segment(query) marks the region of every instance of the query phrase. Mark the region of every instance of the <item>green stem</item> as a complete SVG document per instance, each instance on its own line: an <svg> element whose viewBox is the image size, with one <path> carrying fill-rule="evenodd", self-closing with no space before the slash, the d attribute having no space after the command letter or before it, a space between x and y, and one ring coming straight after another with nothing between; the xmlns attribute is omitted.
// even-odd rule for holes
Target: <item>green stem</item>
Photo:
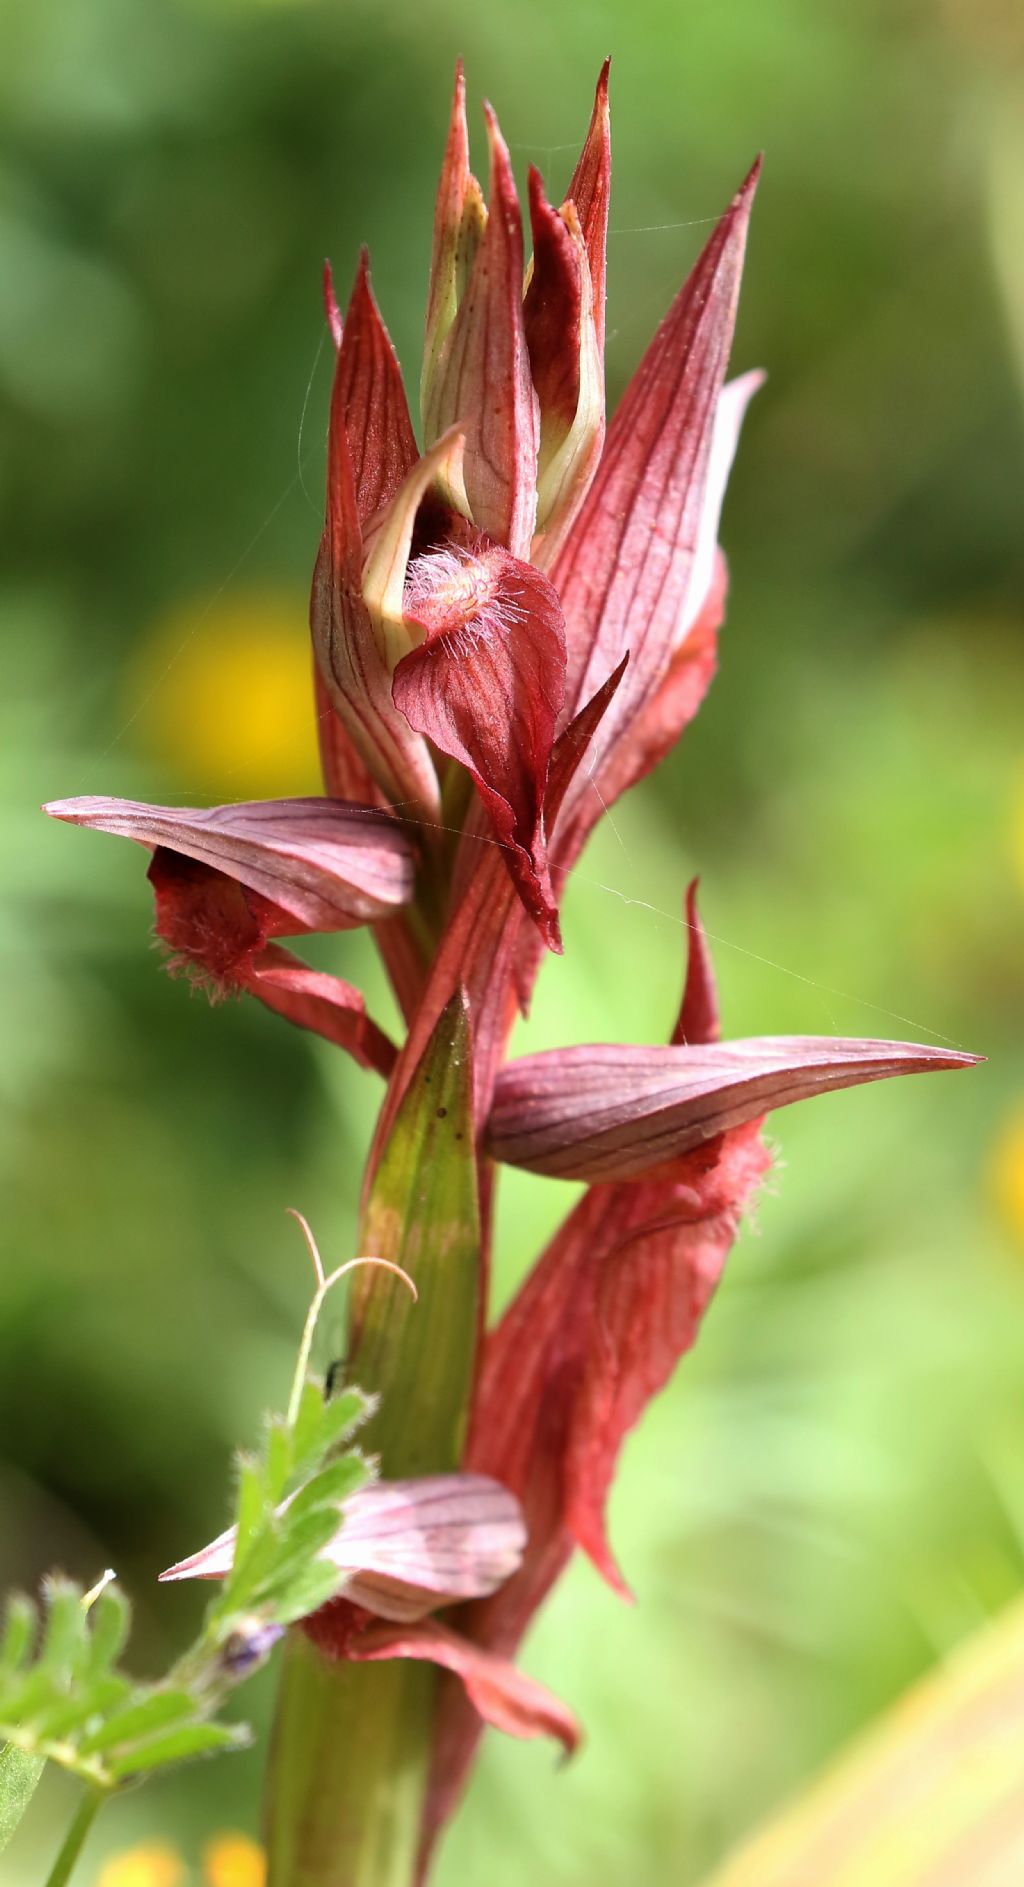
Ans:
<svg viewBox="0 0 1024 1887"><path fill-rule="evenodd" d="M388 1477L454 1471L461 1461L475 1358L481 1242L472 1110L471 1040L461 998L453 1000L443 1013L405 1094L373 1178L360 1232L361 1250L400 1270L419 1290L415 1304L394 1278L370 1267L359 1270L352 1293L347 1364L350 1380L381 1396L380 1408L363 1435ZM330 1658L298 1630L287 1645L267 1780L265 1834L268 1862L267 1887L409 1887L415 1876L437 1687L436 1672L413 1661L361 1664Z"/></svg>
<svg viewBox="0 0 1024 1887"><path fill-rule="evenodd" d="M74 1817L68 1829L65 1839L48 1876L45 1887L66 1887L90 1830L102 1804L106 1798L107 1791L91 1785L81 1798Z"/></svg>
<svg viewBox="0 0 1024 1887"><path fill-rule="evenodd" d="M408 1887L415 1870L436 1680L431 1669L406 1661L361 1666L330 1661L297 1629L286 1646L271 1755L272 1788L265 1828L269 1887Z"/></svg>

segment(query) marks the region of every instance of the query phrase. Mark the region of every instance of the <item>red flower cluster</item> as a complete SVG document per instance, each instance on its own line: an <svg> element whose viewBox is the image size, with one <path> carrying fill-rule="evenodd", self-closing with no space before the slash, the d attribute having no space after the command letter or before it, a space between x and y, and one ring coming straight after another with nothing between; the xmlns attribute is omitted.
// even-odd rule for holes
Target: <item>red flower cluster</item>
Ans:
<svg viewBox="0 0 1024 1887"><path fill-rule="evenodd" d="M606 68L580 160L559 207L530 172L531 263L524 273L523 229L507 149L491 112L489 205L471 171L460 72L437 203L422 382L423 450L417 445L397 362L362 259L344 320L326 275L327 313L337 352L330 417L326 522L314 573L311 613L325 797L191 812L82 799L50 806L56 816L132 836L152 849L158 932L180 961L217 988L238 988L346 1048L389 1080L377 1145L382 1147L427 1041L453 995L462 991L472 1023L474 1102L482 1174L493 1159L588 1182L588 1190L483 1348L465 1467L515 1496L527 1524L517 1570L499 1584L422 1585L462 1597L459 1634L428 1616L389 1624L345 1604L310 1625L317 1640L345 1658L429 1657L465 1680L444 1690L424 1836L424 1855L461 1786L483 1716L520 1735L550 1730L573 1746L573 1719L505 1662L576 1544L621 1588L604 1530L604 1503L622 1439L693 1341L745 1208L769 1162L758 1128L767 1110L822 1092L901 1073L964 1065L970 1057L902 1043L767 1037L721 1045L712 971L690 888L690 959L678 1024L669 1047L581 1046L502 1065L512 1017L527 1004L545 947L559 950L558 894L598 818L668 753L701 703L713 674L727 582L716 535L722 498L745 409L760 375L725 383L757 164L727 209L647 350L606 433L602 367L610 152ZM399 1051L367 1017L358 991L299 962L273 938L372 923L408 1027Z"/></svg>

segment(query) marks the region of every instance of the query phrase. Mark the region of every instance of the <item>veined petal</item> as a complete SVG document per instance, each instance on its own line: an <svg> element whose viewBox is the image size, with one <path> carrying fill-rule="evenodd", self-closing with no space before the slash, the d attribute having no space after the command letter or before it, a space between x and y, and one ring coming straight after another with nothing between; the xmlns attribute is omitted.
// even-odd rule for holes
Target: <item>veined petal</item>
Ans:
<svg viewBox="0 0 1024 1887"><path fill-rule="evenodd" d="M468 286L437 363L423 422L428 446L455 424L465 432L465 487L473 523L520 558L528 558L535 519L538 436L537 402L530 375L522 308L523 245L520 213L508 152L490 107L486 111L491 150L491 187L489 213Z"/></svg>
<svg viewBox="0 0 1024 1887"><path fill-rule="evenodd" d="M606 1508L621 1445L655 1395L668 1383L682 1357L692 1348L735 1238L742 1212L755 1194L771 1162L755 1122L721 1139L706 1171L691 1183L665 1183L598 1190L606 1205L624 1200L611 1214L619 1237L605 1238L599 1264L593 1267L589 1312L592 1328L589 1353L579 1377L567 1427L563 1518L567 1531L616 1591L628 1593L607 1539ZM629 1191L639 1194L634 1211L627 1220Z"/></svg>
<svg viewBox="0 0 1024 1887"><path fill-rule="evenodd" d="M603 360L605 331L606 251L611 175L610 123L608 89L610 60L606 59L599 75L591 121L586 139L567 194L575 206L586 247L593 293L593 308L599 358Z"/></svg>
<svg viewBox="0 0 1024 1887"><path fill-rule="evenodd" d="M256 892L282 913L274 932L343 930L387 916L412 898L415 888L416 849L408 831L393 818L373 808L328 799L302 798L254 802L202 809L151 806L132 801L90 796L51 803L44 809L55 818L134 839L150 849L163 848L206 865Z"/></svg>
<svg viewBox="0 0 1024 1887"><path fill-rule="evenodd" d="M453 548L425 554L412 567L406 594L406 620L420 627L424 640L397 665L393 685L394 700L412 727L429 737L436 747L468 769L486 807L521 898L553 948L560 948L556 909L545 858L544 808L553 740L564 688L565 658L564 628L558 596L542 573L483 541L460 554Z"/></svg>
<svg viewBox="0 0 1024 1887"><path fill-rule="evenodd" d="M399 1630L375 1625L353 1635L344 1654L354 1661L377 1661L400 1657L432 1662L460 1677L472 1707L485 1722L511 1736L527 1739L545 1735L559 1740L568 1755L578 1747L581 1731L571 1712L545 1688L504 1659L481 1648L433 1619Z"/></svg>
<svg viewBox="0 0 1024 1887"><path fill-rule="evenodd" d="M254 953L239 980L239 987L262 1002L270 1010L296 1026L307 1029L348 1052L359 1065L389 1079L398 1056L394 1043L367 1014L363 993L339 977L311 968L276 943L269 943Z"/></svg>
<svg viewBox="0 0 1024 1887"><path fill-rule="evenodd" d="M336 408L345 428L352 467L356 509L363 526L393 496L418 456L399 364L372 291L368 253L363 248L343 326L332 395L332 422Z"/></svg>
<svg viewBox="0 0 1024 1887"><path fill-rule="evenodd" d="M417 457L398 365L372 296L365 256L360 264L338 352L331 402L328 448L326 524L313 575L310 618L317 667L331 704L376 785L391 804L434 820L439 810L439 786L429 752L396 711L390 693L390 673L377 628L362 599L363 526L396 491Z"/></svg>
<svg viewBox="0 0 1024 1887"><path fill-rule="evenodd" d="M344 1526L324 1552L337 1567L353 1574L346 1587L346 1597L378 1615L398 1622L422 1618L428 1611L494 1591L518 1568L525 1544L525 1529L517 1500L496 1482L485 1476L444 1474L416 1479L378 1483L361 1490L346 1503Z"/></svg>
<svg viewBox="0 0 1024 1887"><path fill-rule="evenodd" d="M380 1617L408 1624L441 1607L494 1592L520 1565L526 1535L516 1499L489 1477L470 1474L447 1474L368 1484L339 1505L339 1531L319 1553L345 1575L345 1599ZM236 1535L233 1528L160 1575L162 1582L223 1577L231 1570Z"/></svg>
<svg viewBox="0 0 1024 1887"><path fill-rule="evenodd" d="M732 338L748 220L759 166L755 167L712 236L643 359L610 426L601 463L573 528L551 571L566 613L569 654L569 711L630 651L628 674L599 733L593 760L595 772L656 692L668 671L680 624L691 601L691 583L703 514L714 419Z"/></svg>
<svg viewBox="0 0 1024 1887"><path fill-rule="evenodd" d="M712 1140L779 1107L820 1094L902 1074L914 1074L973 1065L979 1058L942 1048L900 1042L806 1037L761 1037L716 1044L679 1047L590 1046L553 1051L511 1063L499 1076L488 1131L493 1156L544 1175L601 1182L639 1179L655 1171L667 1172Z"/></svg>
<svg viewBox="0 0 1024 1887"><path fill-rule="evenodd" d="M533 381L539 401L540 427L537 473L538 505L532 556L542 567L547 567L581 505L600 457L604 436L604 392L603 365L596 329L588 253L573 200L557 212L547 201L539 174L531 168L529 179L533 256L524 304L524 323Z"/></svg>
<svg viewBox="0 0 1024 1887"><path fill-rule="evenodd" d="M717 634L724 616L727 587L726 561L714 542L726 477L743 413L762 376L753 373L729 384L719 397L695 565L694 595L701 591L701 603L696 618L689 612L681 619L664 678L615 743L596 754L577 781L564 817L556 823L551 807L547 817L553 837L552 870L561 886L593 827L623 793L655 767L674 746L698 710L714 676L717 660ZM530 937L524 935L517 957L517 986L525 1009L541 957ZM710 549L710 580L703 578Z"/></svg>
<svg viewBox="0 0 1024 1887"><path fill-rule="evenodd" d="M463 65L458 60L450 126L436 202L432 259L426 317L424 354L421 387L421 410L425 419L431 405L434 377L439 357L467 287L475 258L486 227L487 213L479 183L470 170Z"/></svg>
<svg viewBox="0 0 1024 1887"><path fill-rule="evenodd" d="M436 820L440 805L439 787L430 752L393 705L388 663L377 628L361 596L362 538L356 511L351 461L343 423L335 419L333 408L329 451L328 518L314 570L310 607L310 622L318 672L331 706L376 786L391 804L418 816Z"/></svg>

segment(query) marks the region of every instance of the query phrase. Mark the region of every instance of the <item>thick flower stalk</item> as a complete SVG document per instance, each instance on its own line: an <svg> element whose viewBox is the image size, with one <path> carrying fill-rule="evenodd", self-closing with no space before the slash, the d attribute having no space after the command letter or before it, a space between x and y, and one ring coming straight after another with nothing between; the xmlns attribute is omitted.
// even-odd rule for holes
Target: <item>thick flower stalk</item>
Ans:
<svg viewBox="0 0 1024 1887"><path fill-rule="evenodd" d="M472 174L460 70L437 199L417 442L399 368L362 258L344 317L325 276L327 316L336 356L329 425L326 512L310 603L324 798L188 811L99 798L54 803L56 817L132 837L150 850L157 930L177 966L214 992L240 991L344 1049L387 1082L365 1179L361 1241L416 1281L415 1307L384 1270L363 1270L353 1286L346 1369L382 1402L371 1431L386 1479L343 1518L335 1550L354 1580L289 1643L268 1788L269 1887L397 1887L426 1875L435 1841L465 1782L483 1723L576 1746L574 1716L510 1662L533 1614L577 1546L622 1590L605 1529L605 1502L622 1440L693 1342L742 1218L770 1162L760 1128L768 1111L835 1088L967 1063L972 1058L915 1044L771 1036L721 1043L711 961L690 887L689 956L679 1017L668 1046L579 1045L506 1063L507 1038L548 950L561 950L558 909L567 876L598 819L669 752L699 707L713 675L727 580L717 530L729 469L758 372L725 383L757 163L733 198L649 346L606 432L602 368L610 150L606 68L579 161L560 204L529 174L530 263L507 150L490 109L488 197ZM586 1182L587 1189L495 1329L487 1318L488 1255L498 1162ZM405 1041L390 1043L350 984L306 965L277 939L371 924L405 1019ZM229 1541L172 1570L179 1577L224 1570Z"/></svg>

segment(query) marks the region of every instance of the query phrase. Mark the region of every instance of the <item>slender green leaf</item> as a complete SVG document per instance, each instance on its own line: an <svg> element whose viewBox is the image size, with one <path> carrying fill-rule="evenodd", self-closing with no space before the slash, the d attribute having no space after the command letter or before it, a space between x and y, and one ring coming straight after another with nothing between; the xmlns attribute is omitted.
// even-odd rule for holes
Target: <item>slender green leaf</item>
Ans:
<svg viewBox="0 0 1024 1887"><path fill-rule="evenodd" d="M7 1845L26 1811L44 1768L42 1757L27 1754L10 1743L0 1747L0 1852Z"/></svg>
<svg viewBox="0 0 1024 1887"><path fill-rule="evenodd" d="M327 1560L314 1560L295 1575L281 1591L274 1606L279 1623L290 1624L308 1616L343 1591L348 1578Z"/></svg>
<svg viewBox="0 0 1024 1887"><path fill-rule="evenodd" d="M99 1728L81 1740L80 1748L83 1754L101 1753L138 1740L192 1715L196 1708L196 1701L190 1690L158 1688L111 1715Z"/></svg>
<svg viewBox="0 0 1024 1887"><path fill-rule="evenodd" d="M39 1668L59 1681L68 1676L85 1652L87 1636L87 1616L83 1609L81 1587L55 1576L46 1582L44 1588L46 1611L43 1641L39 1659Z"/></svg>
<svg viewBox="0 0 1024 1887"><path fill-rule="evenodd" d="M37 1664L27 1674L21 1682L0 1692L0 1722L13 1729L25 1729L34 1721L37 1713L65 1694L54 1675Z"/></svg>
<svg viewBox="0 0 1024 1887"><path fill-rule="evenodd" d="M267 1498L274 1506L283 1498L291 1472L293 1453L292 1434L282 1418L274 1416L267 1422L266 1457L266 1480Z"/></svg>
<svg viewBox="0 0 1024 1887"><path fill-rule="evenodd" d="M353 1453L333 1462L307 1482L290 1503L286 1515L286 1523L288 1527L305 1514L321 1509L334 1509L336 1525L340 1524L339 1505L365 1484L369 1476L367 1464L357 1455Z"/></svg>
<svg viewBox="0 0 1024 1887"><path fill-rule="evenodd" d="M80 1731L89 1731L93 1719L105 1716L125 1704L133 1692L129 1679L109 1674L102 1674L90 1681L86 1679L76 1685L71 1695L62 1697L38 1713L34 1719L32 1729L39 1742L61 1739Z"/></svg>
<svg viewBox="0 0 1024 1887"><path fill-rule="evenodd" d="M110 1669L122 1652L130 1629L131 1609L128 1600L116 1586L108 1586L96 1600L89 1614L89 1638L86 1667L89 1673L97 1675Z"/></svg>
<svg viewBox="0 0 1024 1887"><path fill-rule="evenodd" d="M266 1607L273 1609L276 1599L329 1542L337 1531L337 1514L321 1511L301 1517L283 1538L271 1567L259 1584L247 1589L247 1601L257 1608Z"/></svg>
<svg viewBox="0 0 1024 1887"><path fill-rule="evenodd" d="M0 1647L0 1684L9 1675L21 1670L27 1660L36 1637L38 1626L38 1616L36 1607L32 1601L22 1594L13 1594L7 1603L3 1641Z"/></svg>
<svg viewBox="0 0 1024 1887"><path fill-rule="evenodd" d="M346 1388L321 1406L321 1445L324 1451L348 1441L357 1429L375 1411L375 1399L364 1395L360 1389Z"/></svg>
<svg viewBox="0 0 1024 1887"><path fill-rule="evenodd" d="M238 1487L236 1499L236 1536L235 1563L239 1565L244 1558L252 1538L262 1523L267 1505L266 1484L262 1466L249 1455L238 1456Z"/></svg>
<svg viewBox="0 0 1024 1887"><path fill-rule="evenodd" d="M246 1747L251 1738L246 1727L206 1722L184 1724L150 1740L132 1751L115 1759L110 1766L113 1777L118 1781L202 1755Z"/></svg>
<svg viewBox="0 0 1024 1887"><path fill-rule="evenodd" d="M251 1596L270 1576L280 1550L280 1529L276 1520L268 1518L250 1537L248 1548L241 1560L236 1556L235 1564L211 1610L211 1615L221 1616L251 1602Z"/></svg>
<svg viewBox="0 0 1024 1887"><path fill-rule="evenodd" d="M323 1389L314 1381L308 1378L302 1389L292 1438L293 1454L293 1473L301 1473L310 1461L315 1461L320 1456L324 1406Z"/></svg>

